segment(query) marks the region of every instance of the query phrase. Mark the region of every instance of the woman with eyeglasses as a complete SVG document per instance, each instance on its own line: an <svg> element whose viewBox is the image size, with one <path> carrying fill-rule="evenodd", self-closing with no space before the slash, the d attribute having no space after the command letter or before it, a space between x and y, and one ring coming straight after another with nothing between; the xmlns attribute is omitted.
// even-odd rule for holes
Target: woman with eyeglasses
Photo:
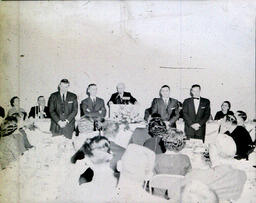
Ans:
<svg viewBox="0 0 256 203"><path fill-rule="evenodd" d="M239 114L239 113L235 115L230 115L226 116L227 129L228 130L224 133L232 137L236 145L237 150L236 151L237 159L241 159L244 158L248 159L248 154L251 149L252 141L251 137L249 133L245 128L245 127L237 123L244 119L245 112L243 112L243 114Z"/></svg>
<svg viewBox="0 0 256 203"><path fill-rule="evenodd" d="M215 116L214 119L215 120L219 120L223 118L227 115L234 115L234 114L231 110L230 112L231 104L229 101L224 101L221 106L221 111L218 111Z"/></svg>

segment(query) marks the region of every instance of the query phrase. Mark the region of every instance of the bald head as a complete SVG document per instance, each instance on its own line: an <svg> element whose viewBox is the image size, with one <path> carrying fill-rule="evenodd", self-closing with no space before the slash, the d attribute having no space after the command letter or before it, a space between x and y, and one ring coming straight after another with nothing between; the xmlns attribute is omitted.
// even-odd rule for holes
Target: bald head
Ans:
<svg viewBox="0 0 256 203"><path fill-rule="evenodd" d="M116 87L117 88L117 92L120 94L124 94L123 93L125 89L125 84L123 83L118 83Z"/></svg>

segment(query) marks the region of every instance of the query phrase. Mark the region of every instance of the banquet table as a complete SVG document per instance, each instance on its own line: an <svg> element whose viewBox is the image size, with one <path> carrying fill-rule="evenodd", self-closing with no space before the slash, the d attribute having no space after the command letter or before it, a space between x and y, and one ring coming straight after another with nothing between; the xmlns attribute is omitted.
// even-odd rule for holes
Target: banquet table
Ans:
<svg viewBox="0 0 256 203"><path fill-rule="evenodd" d="M95 165L90 165L90 161L86 159L79 161L75 165L70 163L70 158L82 145L85 139L95 136L99 132L89 132L82 134L77 137L73 136L72 141L62 136L52 137L49 131L50 120L44 120L42 121L35 121L35 126L37 127L34 131L26 130L29 140L34 147L28 151L16 161L11 163L8 167L0 172L0 183L5 183L0 185L0 203L11 202L31 203L40 202L105 202L105 200L111 198L117 183L112 171L107 163ZM256 195L254 191L256 183L256 169L251 166L255 164L255 152L250 157L249 161L242 160L239 165L247 174L247 180L241 198L237 202L241 203L248 202L254 202ZM184 150L184 153L190 157L193 168L206 168L210 166L202 160L202 155L205 145L197 141L192 140ZM121 133L119 133L116 139L122 146L128 145L134 131L138 127L144 128L146 123L138 123L136 124L131 124L129 130L121 129ZM95 170L95 179L90 183L79 185L78 180L80 175L89 165ZM216 125L208 125L207 131L210 132L216 130ZM181 123L178 127L183 128Z"/></svg>

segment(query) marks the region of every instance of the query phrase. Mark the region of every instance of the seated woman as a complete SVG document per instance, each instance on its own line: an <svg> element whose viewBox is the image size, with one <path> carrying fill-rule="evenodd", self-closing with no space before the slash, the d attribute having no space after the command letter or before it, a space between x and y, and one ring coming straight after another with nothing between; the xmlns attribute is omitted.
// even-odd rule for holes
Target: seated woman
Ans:
<svg viewBox="0 0 256 203"><path fill-rule="evenodd" d="M166 151L164 154L158 154L156 157L155 165L155 169L154 169L156 174L169 174L182 175L184 176L187 172L191 170L191 165L189 157L186 155L182 154L182 149L184 148L186 141L186 137L183 132L175 129L170 129L167 136L163 137L163 140Z"/></svg>
<svg viewBox="0 0 256 203"><path fill-rule="evenodd" d="M7 116L11 116L16 113L17 114L24 120L26 119L27 114L24 109L20 107L20 101L19 97L15 96L12 99L11 97L10 104L12 106L11 110L10 108L7 114Z"/></svg>
<svg viewBox="0 0 256 203"><path fill-rule="evenodd" d="M186 185L192 182L198 181L207 186L217 195L217 199L221 201L231 201L239 199L243 190L247 178L245 172L241 170L232 167L228 165L219 165L212 168L206 169L197 169L193 170L186 175L183 184ZM192 196L196 196L201 199L200 197L203 193L198 184L197 187L192 190L190 194L190 199ZM187 201L183 200L185 194L182 194L182 202L195 202L190 200L190 201L186 198ZM198 202L208 202L206 201L195 201Z"/></svg>
<svg viewBox="0 0 256 203"><path fill-rule="evenodd" d="M158 198L149 194L143 189L143 185L144 181L149 179L152 175L154 166L155 156L154 152L142 146L134 144L130 144L122 157L121 161L119 162L120 178L118 185L113 198L108 202L158 202L167 202L166 200Z"/></svg>
<svg viewBox="0 0 256 203"><path fill-rule="evenodd" d="M252 148L252 141L251 137L249 133L243 126L239 125L237 125L237 120L239 120L244 119L240 116L239 116L240 114L235 115L237 116L228 115L227 118L228 125L227 126L227 131L224 133L226 134L233 138L234 141L236 145L236 154L238 159L240 159L244 158L248 159L248 154Z"/></svg>
<svg viewBox="0 0 256 203"><path fill-rule="evenodd" d="M148 139L144 142L143 146L144 146L155 152L156 154L160 154L165 152L166 150L164 146L164 144L162 140L162 137L167 135L167 128L165 123L162 119L158 117L155 117L151 119L148 126L148 131L151 138Z"/></svg>
<svg viewBox="0 0 256 203"><path fill-rule="evenodd" d="M78 160L82 160L86 157L88 157L93 164L98 164L111 161L112 155L110 151L110 143L106 137L99 135L92 138L86 140L82 147L71 157L71 163L75 164ZM79 184L81 184L92 181L94 174L94 170L90 167L88 167L85 171L85 172L81 174L79 180Z"/></svg>
<svg viewBox="0 0 256 203"><path fill-rule="evenodd" d="M214 119L215 120L219 120L223 118L228 114L230 115L234 115L234 114L231 110L230 112L231 104L229 101L224 101L221 106L221 111L218 111L215 116Z"/></svg>
<svg viewBox="0 0 256 203"><path fill-rule="evenodd" d="M0 147L0 165L1 169L5 168L11 161L17 160L19 156L23 154L24 152L32 147L27 138L27 136L24 130L23 129L18 127L18 118L17 120L18 115L17 114L13 114L13 116L7 116L1 126L1 131L0 140L1 138ZM17 117L14 116L17 115Z"/></svg>

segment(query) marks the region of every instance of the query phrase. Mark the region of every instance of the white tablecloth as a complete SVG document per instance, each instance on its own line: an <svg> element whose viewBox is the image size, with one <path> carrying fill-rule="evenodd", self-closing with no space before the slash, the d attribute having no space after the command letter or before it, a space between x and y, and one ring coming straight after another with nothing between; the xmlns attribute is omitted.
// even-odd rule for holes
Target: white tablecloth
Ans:
<svg viewBox="0 0 256 203"><path fill-rule="evenodd" d="M86 135L80 135L79 137L75 137L71 140L64 138L63 136L53 137L48 133L44 133L40 128L32 132L27 130L27 134L30 141L34 148L26 152L21 156L19 161L11 163L5 170L0 171L0 183L5 183L0 185L0 202L22 202L20 203L38 202L104 202L105 199L109 199L116 186L116 181L111 170L108 165L108 163L94 166L95 176L93 182L79 186L78 181L79 176L89 166L85 166L86 160L79 161L74 165L70 163L70 158L86 139ZM241 161L239 166L245 170L248 178L241 198L237 201L242 203L247 202L254 202L256 197L255 189L256 179L255 177L256 169L252 167L254 154L250 157L250 161ZM203 145L195 144L194 146L185 148L183 152L189 156L191 160L193 168L206 168L209 166L202 161L200 152L203 150ZM130 136L131 132L120 135L119 139L122 139L122 136ZM211 124L208 131L215 129ZM132 126L133 130L140 124ZM87 135L88 136L93 136L93 133Z"/></svg>

